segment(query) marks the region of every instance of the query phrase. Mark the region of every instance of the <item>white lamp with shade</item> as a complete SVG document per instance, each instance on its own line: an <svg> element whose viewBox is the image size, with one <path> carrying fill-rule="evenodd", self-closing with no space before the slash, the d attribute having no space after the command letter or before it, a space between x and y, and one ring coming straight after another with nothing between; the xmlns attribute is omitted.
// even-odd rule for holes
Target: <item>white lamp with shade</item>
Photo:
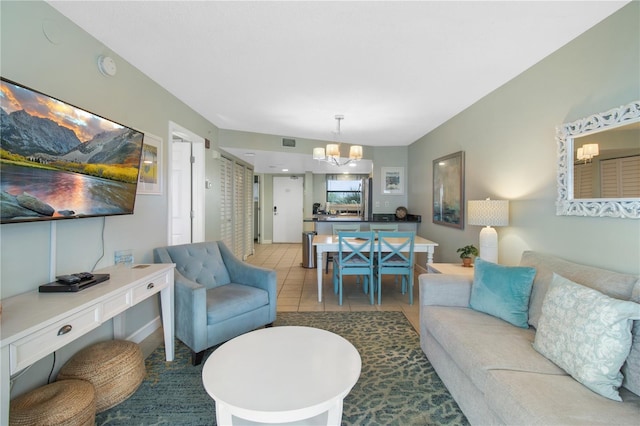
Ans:
<svg viewBox="0 0 640 426"><path fill-rule="evenodd" d="M507 226L509 223L509 200L492 200L488 198L485 200L478 200L468 201L468 224L484 226L480 233L479 240L480 244L480 258L494 263L498 263L498 242L497 233L493 226Z"/></svg>

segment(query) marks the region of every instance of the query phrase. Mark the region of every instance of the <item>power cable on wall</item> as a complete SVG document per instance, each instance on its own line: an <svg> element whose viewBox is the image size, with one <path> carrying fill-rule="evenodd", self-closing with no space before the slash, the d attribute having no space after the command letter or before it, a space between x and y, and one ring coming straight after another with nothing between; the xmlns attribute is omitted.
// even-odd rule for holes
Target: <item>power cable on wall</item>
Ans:
<svg viewBox="0 0 640 426"><path fill-rule="evenodd" d="M101 239L101 243L102 251L101 255L96 261L91 269L92 273L95 269L98 263L103 259L105 252L105 245L104 234L105 230L106 218L102 216L102 224Z"/></svg>

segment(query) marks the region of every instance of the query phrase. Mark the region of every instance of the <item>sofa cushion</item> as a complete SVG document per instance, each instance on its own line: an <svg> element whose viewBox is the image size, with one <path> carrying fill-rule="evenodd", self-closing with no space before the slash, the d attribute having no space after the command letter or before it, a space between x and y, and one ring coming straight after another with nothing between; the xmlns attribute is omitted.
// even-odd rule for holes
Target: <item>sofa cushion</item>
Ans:
<svg viewBox="0 0 640 426"><path fill-rule="evenodd" d="M225 320L254 310L268 304L269 302L268 292L262 289L250 286L232 283L207 290L207 324L212 324L219 323Z"/></svg>
<svg viewBox="0 0 640 426"><path fill-rule="evenodd" d="M633 287L638 281L638 276L619 273L567 261L551 255L532 251L524 251L519 265L536 267L536 271L531 296L529 311L529 324L537 328L541 312L542 302L553 277L554 272L572 281L594 289L606 295L623 300L630 300Z"/></svg>
<svg viewBox="0 0 640 426"><path fill-rule="evenodd" d="M503 423L510 425L613 425L637 425L640 412L640 397L622 389L621 393L624 402L617 402L596 394L569 376L551 375L503 370L493 370L488 373L485 392L485 401L491 410L499 414Z"/></svg>
<svg viewBox="0 0 640 426"><path fill-rule="evenodd" d="M620 401L618 390L622 382L623 377L620 370L630 352L632 319L640 319L640 305L634 302L615 299L589 288L580 285L558 275L555 275L544 299L541 316L534 343L534 348L566 371L576 379L595 392L613 400Z"/></svg>
<svg viewBox="0 0 640 426"><path fill-rule="evenodd" d="M475 310L493 315L519 327L528 328L528 312L531 290L536 268L520 266L506 266L493 263L477 258L475 264L474 279L471 291L470 306Z"/></svg>
<svg viewBox="0 0 640 426"><path fill-rule="evenodd" d="M632 329L632 346L628 357L622 369L624 377L622 386L640 396L640 320L636 320ZM637 303L640 303L640 282L635 285L631 300Z"/></svg>
<svg viewBox="0 0 640 426"><path fill-rule="evenodd" d="M493 369L504 369L566 375L562 369L532 349L531 345L534 339L534 330L519 328L497 318L468 308L433 306L425 306L422 311L421 325L426 327L461 370L466 372L473 383L484 393L487 372Z"/></svg>

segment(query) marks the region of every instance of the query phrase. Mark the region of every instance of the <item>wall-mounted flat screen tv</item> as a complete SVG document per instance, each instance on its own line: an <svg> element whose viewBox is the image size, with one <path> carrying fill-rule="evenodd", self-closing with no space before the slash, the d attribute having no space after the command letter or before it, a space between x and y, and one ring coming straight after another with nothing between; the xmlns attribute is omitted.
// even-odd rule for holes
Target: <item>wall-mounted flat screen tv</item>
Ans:
<svg viewBox="0 0 640 426"><path fill-rule="evenodd" d="M133 214L143 141L143 133L1 77L0 82L0 215L2 224L22 222Z"/></svg>

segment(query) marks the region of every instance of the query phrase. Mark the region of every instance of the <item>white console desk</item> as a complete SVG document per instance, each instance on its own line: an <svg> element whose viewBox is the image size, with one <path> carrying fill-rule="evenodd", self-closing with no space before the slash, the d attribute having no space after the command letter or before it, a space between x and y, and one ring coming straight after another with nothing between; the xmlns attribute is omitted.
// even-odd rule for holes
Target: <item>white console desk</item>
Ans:
<svg viewBox="0 0 640 426"><path fill-rule="evenodd" d="M10 396L10 377L25 368L96 328L108 320L113 319L114 339L124 339L124 312L131 307L160 292L166 360L173 361L174 353L174 323L173 318L174 264L149 264L130 267L118 266L95 271L97 273L110 273L110 279L78 292L52 293L40 293L36 290L2 300L2 311L0 325L0 425L8 425Z"/></svg>

